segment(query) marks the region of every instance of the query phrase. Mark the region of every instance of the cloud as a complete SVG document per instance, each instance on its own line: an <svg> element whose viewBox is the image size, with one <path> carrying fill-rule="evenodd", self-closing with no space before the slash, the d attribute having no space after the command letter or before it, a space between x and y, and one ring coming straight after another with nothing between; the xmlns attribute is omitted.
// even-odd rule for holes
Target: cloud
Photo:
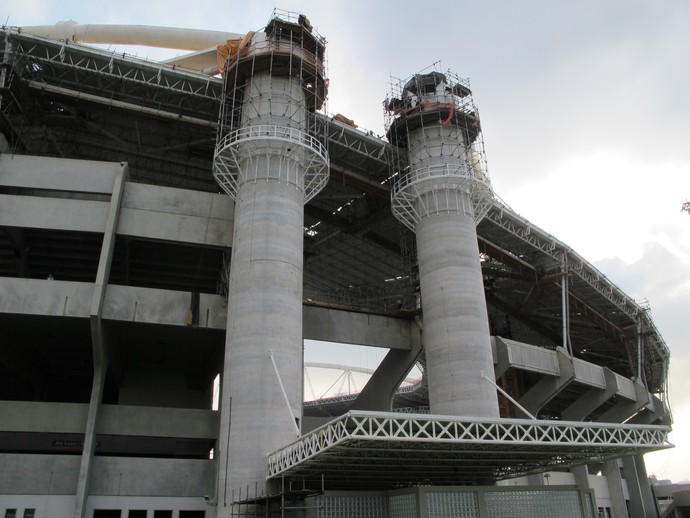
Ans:
<svg viewBox="0 0 690 518"><path fill-rule="evenodd" d="M690 351L688 347L688 309L690 305L690 249L678 250L658 242L644 243L642 257L629 265L619 258L600 260L595 265L630 295L638 299L646 298L650 303L653 320L671 350L671 360L669 382L670 403L675 420L671 440L677 447L671 452L662 452L646 456L649 465L648 472L656 474L660 478L669 478L677 482L688 478L686 463L672 460L690 458L690 446L686 439L690 434L690 378L686 375L690 367Z"/></svg>
<svg viewBox="0 0 690 518"><path fill-rule="evenodd" d="M675 445L675 448L644 455L647 469L649 475L655 474L658 479L669 479L677 483L684 481L690 481L690 476L688 473L687 459L690 459L690 441L686 441L690 430L690 401L676 408L675 417L674 429L669 438L670 442Z"/></svg>

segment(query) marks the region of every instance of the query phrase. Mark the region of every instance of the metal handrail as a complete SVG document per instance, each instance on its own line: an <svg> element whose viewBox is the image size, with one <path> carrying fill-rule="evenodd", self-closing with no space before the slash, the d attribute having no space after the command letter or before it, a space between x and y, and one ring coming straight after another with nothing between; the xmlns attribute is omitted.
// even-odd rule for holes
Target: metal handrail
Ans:
<svg viewBox="0 0 690 518"><path fill-rule="evenodd" d="M447 177L448 178L460 178L473 181L491 189L491 184L489 178L483 173L478 171L468 163L460 163L458 164L442 164L419 167L406 174L398 175L392 187L392 196L394 197L400 192L415 184L431 179ZM461 173L458 172L461 168L465 172ZM469 175L467 171L473 171Z"/></svg>
<svg viewBox="0 0 690 518"><path fill-rule="evenodd" d="M216 147L217 153L228 147L242 142L243 141L268 139L292 142L312 150L324 160L328 160L328 154L324 145L317 139L313 136L297 128L275 125L253 125L240 128L227 134L220 139Z"/></svg>

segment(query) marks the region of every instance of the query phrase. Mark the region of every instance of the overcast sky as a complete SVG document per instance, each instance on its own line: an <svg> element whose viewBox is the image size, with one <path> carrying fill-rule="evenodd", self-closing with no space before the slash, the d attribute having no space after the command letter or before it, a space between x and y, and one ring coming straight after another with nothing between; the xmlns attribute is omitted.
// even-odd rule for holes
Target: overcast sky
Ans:
<svg viewBox="0 0 690 518"><path fill-rule="evenodd" d="M497 194L523 216L575 249L636 300L648 300L656 323L672 352L671 400L676 422L672 439L677 449L647 457L649 473L678 481L690 478L690 369L687 328L690 317L690 215L679 210L690 193L690 3L685 0L581 0L573 2L547 0L400 2L344 1L285 1L276 7L305 13L328 42L329 112L343 114L377 133L383 133L382 101L388 93L391 77L404 78L432 65L470 79L482 119L490 175ZM0 7L1 22L11 25L37 25L72 19L80 23L121 23L176 26L242 32L260 29L268 22L275 4L264 1L132 1L6 0ZM156 51L146 51L139 56L161 57Z"/></svg>

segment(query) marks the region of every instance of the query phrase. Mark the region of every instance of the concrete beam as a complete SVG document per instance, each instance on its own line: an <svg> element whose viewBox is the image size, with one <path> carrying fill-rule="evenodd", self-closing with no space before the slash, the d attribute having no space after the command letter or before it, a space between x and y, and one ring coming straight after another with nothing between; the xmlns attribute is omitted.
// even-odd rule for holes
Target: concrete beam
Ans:
<svg viewBox="0 0 690 518"><path fill-rule="evenodd" d="M215 439L217 435L217 412L208 410L151 407L120 405L102 405L96 428L97 434L149 437L167 437ZM32 402L0 401L0 413L3 417L2 426L3 432L17 432L82 434L87 424L88 404Z"/></svg>
<svg viewBox="0 0 690 518"><path fill-rule="evenodd" d="M422 353L421 329L417 328L416 332L411 333L411 348L407 350L391 349L369 380L352 405L352 410L391 411L392 402L395 392L409 372L414 366Z"/></svg>
<svg viewBox="0 0 690 518"><path fill-rule="evenodd" d="M94 470L92 482L92 493L96 495L161 496L177 497L192 496L196 497L215 494L214 486L215 480L215 460L210 460L115 457L99 456L94 458Z"/></svg>
<svg viewBox="0 0 690 518"><path fill-rule="evenodd" d="M111 194L115 176L122 166L117 162L104 162L76 159L66 159L13 154L11 155L0 155L0 186L53 191L66 191L97 194Z"/></svg>
<svg viewBox="0 0 690 518"><path fill-rule="evenodd" d="M495 378L498 379L510 368L514 368L531 372L541 373L547 375L556 376L560 373L557 354L555 351L505 338L496 336L492 338L492 351L495 345Z"/></svg>
<svg viewBox="0 0 690 518"><path fill-rule="evenodd" d="M545 376L530 389L520 398L519 403L535 416L541 408L553 398L570 383L575 379L574 366L566 350L561 347L557 347L556 350L560 374L557 376Z"/></svg>
<svg viewBox="0 0 690 518"><path fill-rule="evenodd" d="M511 367L510 355L508 346L499 336L491 336L492 353L494 360L494 379L498 381Z"/></svg>
<svg viewBox="0 0 690 518"><path fill-rule="evenodd" d="M93 291L93 284L89 283L12 278L2 278L3 293L0 299L0 313L13 314L88 318ZM37 297L38 292L41 296Z"/></svg>
<svg viewBox="0 0 690 518"><path fill-rule="evenodd" d="M111 196L113 182L118 171L124 166L119 163L101 162L14 155L0 155L0 186L26 190L18 196L0 195L0 226L95 232L103 232L109 205L106 199L78 199L95 195ZM222 247L231 247L234 202L225 195L127 182L117 226L118 233L132 236ZM46 196L35 196L38 191Z"/></svg>
<svg viewBox="0 0 690 518"><path fill-rule="evenodd" d="M303 310L303 333L305 339L309 339L396 349L407 351L412 350L416 326L413 320L408 319L366 314L306 305ZM3 295L0 299L0 313L88 318L94 288L94 284L77 282L6 278L3 281ZM109 285L105 293L102 316L105 320L185 326L190 302L189 292L116 285ZM220 295L200 294L200 327L222 330L226 328L227 316L224 299ZM40 291L41 297L34 296Z"/></svg>
<svg viewBox="0 0 690 518"><path fill-rule="evenodd" d="M635 380L634 385L637 400L633 401L623 399L598 417L595 422L622 423L637 412L646 406L650 405L650 395L645 387L640 380Z"/></svg>
<svg viewBox="0 0 690 518"><path fill-rule="evenodd" d="M599 365L577 358L571 358L573 365L575 377L575 381L581 384L602 390L606 388L606 381L603 367Z"/></svg>
<svg viewBox="0 0 690 518"><path fill-rule="evenodd" d="M34 228L56 230L65 230L97 233L102 232L107 218L109 205L107 202L90 200L55 198L32 196L20 196L0 194L0 226L8 226L22 228Z"/></svg>
<svg viewBox="0 0 690 518"><path fill-rule="evenodd" d="M616 376L610 369L604 367L604 374L606 382L606 388L602 389L594 387L589 390L562 412L561 419L568 421L582 421L593 412L600 407L615 395L616 395L619 389Z"/></svg>
<svg viewBox="0 0 690 518"><path fill-rule="evenodd" d="M103 319L110 320L157 324L187 326L187 320L190 303L190 293L187 292L115 285L109 285L103 309ZM200 294L199 301L199 321L198 328L225 329L227 318L225 302L220 295Z"/></svg>
<svg viewBox="0 0 690 518"><path fill-rule="evenodd" d="M0 313L45 316L63 316L77 318L88 318L95 284L80 282L10 278L3 278L3 295L0 299ZM105 295L102 317L107 320L170 325L187 325L186 320L190 302L190 293L177 291L116 285L109 285ZM199 327L218 329L225 329L227 318L222 297L218 295L200 294L200 318ZM36 297L35 293L41 293L41 297Z"/></svg>
<svg viewBox="0 0 690 518"><path fill-rule="evenodd" d="M218 418L216 411L208 410L128 406L123 405L102 405L101 414L96 431L100 434L157 437L170 437L216 439L217 435Z"/></svg>
<svg viewBox="0 0 690 518"><path fill-rule="evenodd" d="M656 395L649 393L650 402L641 409L633 418L628 421L632 424L658 424L671 425L672 421L670 411L664 402Z"/></svg>
<svg viewBox="0 0 690 518"><path fill-rule="evenodd" d="M234 204L231 198L225 195L179 189L128 182L126 188L117 230L120 235L223 247L232 247L234 208Z"/></svg>
<svg viewBox="0 0 690 518"><path fill-rule="evenodd" d="M413 320L386 316L374 315L308 305L303 306L303 337L307 339L406 350L411 350L417 327Z"/></svg>
<svg viewBox="0 0 690 518"><path fill-rule="evenodd" d="M0 401L0 415L2 415L2 432L63 433L83 433L85 426L89 405L72 403L56 403L13 401Z"/></svg>

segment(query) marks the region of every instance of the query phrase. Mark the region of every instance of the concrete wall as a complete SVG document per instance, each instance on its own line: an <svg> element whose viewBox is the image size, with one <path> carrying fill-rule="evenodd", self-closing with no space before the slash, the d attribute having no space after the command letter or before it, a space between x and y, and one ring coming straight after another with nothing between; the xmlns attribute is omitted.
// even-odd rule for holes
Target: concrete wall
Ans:
<svg viewBox="0 0 690 518"><path fill-rule="evenodd" d="M186 292L114 285L108 285L106 292L103 311L103 319L152 324L177 325L187 326L187 317L190 304L190 293ZM203 327L215 329L225 329L227 317L225 303L221 295L201 294L199 302L199 327Z"/></svg>
<svg viewBox="0 0 690 518"><path fill-rule="evenodd" d="M12 278L2 278L2 297L0 297L0 313L51 316L59 316L88 318L93 292L93 285L88 283ZM38 292L41 296L37 297Z"/></svg>
<svg viewBox="0 0 690 518"><path fill-rule="evenodd" d="M53 198L31 196L19 196L0 194L0 226L91 232L101 232L104 227L109 207L108 203L100 201Z"/></svg>
<svg viewBox="0 0 690 518"><path fill-rule="evenodd" d="M2 278L3 295L0 299L0 313L88 318L93 294L93 285L89 283L12 278ZM109 285L106 291L103 313L103 319L132 322L186 326L187 314L190 304L190 293L177 291L127 286ZM215 329L224 329L226 320L225 302L220 295L202 294L200 298L200 319L199 326ZM40 293L41 297L36 297L36 293Z"/></svg>
<svg viewBox="0 0 690 518"><path fill-rule="evenodd" d="M138 496L199 497L213 494L215 464L213 460L167 459L95 456L94 461L94 469L90 495L127 495ZM20 454L0 454L0 485L3 503L6 495L75 495L81 456L75 455Z"/></svg>
<svg viewBox="0 0 690 518"><path fill-rule="evenodd" d="M205 518L212 518L216 516L215 511L215 507L207 502L202 496L194 497L150 497L128 496L89 496L87 505L86 516L92 516L93 510L117 509L122 510L121 517L126 518L130 510L147 510L147 518L154 518L155 511L160 510L167 510L172 511L172 518L179 518L179 511L185 511L198 510L205 511Z"/></svg>
<svg viewBox="0 0 690 518"><path fill-rule="evenodd" d="M48 158L35 156L11 155L2 154L0 158L0 185L11 187L16 187L51 190L110 194L115 175L122 167L121 163L103 162L85 160Z"/></svg>
<svg viewBox="0 0 690 518"><path fill-rule="evenodd" d="M131 436L195 438L215 439L217 433L217 412L209 410L133 406L121 405L103 405L96 431L100 434ZM83 434L85 428L88 409L87 404L0 401L0 412L3 432L20 432L62 434Z"/></svg>
<svg viewBox="0 0 690 518"><path fill-rule="evenodd" d="M214 494L215 474L215 462L210 460L137 458L94 456L93 476L90 488L90 495L166 496L171 497L201 497Z"/></svg>
<svg viewBox="0 0 690 518"><path fill-rule="evenodd" d="M140 407L121 405L102 405L100 419L97 426L97 433L110 434L158 437L215 438L217 434L217 412L208 410L172 408Z"/></svg>
<svg viewBox="0 0 690 518"><path fill-rule="evenodd" d="M208 502L204 497L146 497L124 496L90 496L87 501L86 516L93 516L94 510L122 510L121 517L127 518L130 510L142 510L147 511L147 518L153 518L156 510L167 510L172 511L172 518L179 518L180 511L205 511L205 518L212 518L216 517L214 502ZM16 517L23 517L26 509L33 509L37 518L45 517L52 518L74 518L74 496L64 495L3 495L0 504L0 516L5 516L6 509L17 509Z"/></svg>
<svg viewBox="0 0 690 518"><path fill-rule="evenodd" d="M232 234L234 205L231 198L226 195L199 192L127 182L117 229L118 234L171 241L227 247L232 246Z"/></svg>
<svg viewBox="0 0 690 518"><path fill-rule="evenodd" d="M43 517L58 518L72 518L74 514L75 496L71 495L27 495L3 494L0 500L0 516L5 516L6 509L17 509L16 517L22 517L27 509L33 509L37 518Z"/></svg>
<svg viewBox="0 0 690 518"><path fill-rule="evenodd" d="M412 320L399 318L359 313L305 305L303 311L303 331L304 339L308 339L350 344L382 347L409 350L413 328L416 329L416 325Z"/></svg>
<svg viewBox="0 0 690 518"><path fill-rule="evenodd" d="M83 433L85 428L88 409L88 405L71 403L52 403L32 402L0 401L0 411L2 431L10 432L65 433Z"/></svg>
<svg viewBox="0 0 690 518"><path fill-rule="evenodd" d="M31 495L45 494L72 495L76 493L78 475L81 457L77 455L23 454L0 454L0 488L2 488L2 494Z"/></svg>
<svg viewBox="0 0 690 518"><path fill-rule="evenodd" d="M124 165L117 163L62 159L15 155L0 155L0 186L17 189L17 195L0 194L0 226L92 232L103 232L109 208L109 200L115 175ZM118 234L130 236L228 248L232 243L234 203L225 195L126 182L117 229Z"/></svg>

